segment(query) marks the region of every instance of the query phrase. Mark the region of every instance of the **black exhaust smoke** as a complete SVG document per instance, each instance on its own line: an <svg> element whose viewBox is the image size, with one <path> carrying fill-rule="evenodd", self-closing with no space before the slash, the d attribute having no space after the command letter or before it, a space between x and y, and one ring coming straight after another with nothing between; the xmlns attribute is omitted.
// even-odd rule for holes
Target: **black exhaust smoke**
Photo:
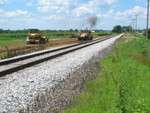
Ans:
<svg viewBox="0 0 150 113"><path fill-rule="evenodd" d="M95 27L98 21L98 17L96 16L92 16L87 18L87 22L89 23L90 27L90 29L94 27L94 25Z"/></svg>

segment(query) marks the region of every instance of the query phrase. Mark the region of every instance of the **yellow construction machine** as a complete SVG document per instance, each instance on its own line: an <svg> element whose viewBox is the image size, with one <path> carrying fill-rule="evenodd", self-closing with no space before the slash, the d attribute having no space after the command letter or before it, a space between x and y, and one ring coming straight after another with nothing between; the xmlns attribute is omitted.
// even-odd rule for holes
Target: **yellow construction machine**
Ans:
<svg viewBox="0 0 150 113"><path fill-rule="evenodd" d="M93 38L93 32L92 32L86 28L85 30L80 32L78 35L78 40L92 40Z"/></svg>
<svg viewBox="0 0 150 113"><path fill-rule="evenodd" d="M67 36L70 38L76 38L76 36L74 32L72 31L65 31L64 34L64 38L67 38Z"/></svg>
<svg viewBox="0 0 150 113"><path fill-rule="evenodd" d="M40 44L48 42L48 37L46 36L42 36L42 31L41 31L38 29L29 29L29 31L26 41L27 44L36 43L36 44Z"/></svg>

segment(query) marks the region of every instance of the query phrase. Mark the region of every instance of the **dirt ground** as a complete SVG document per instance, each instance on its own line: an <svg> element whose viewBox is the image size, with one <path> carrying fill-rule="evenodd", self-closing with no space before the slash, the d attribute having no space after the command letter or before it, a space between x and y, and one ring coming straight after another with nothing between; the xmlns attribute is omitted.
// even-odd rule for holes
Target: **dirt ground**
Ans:
<svg viewBox="0 0 150 113"><path fill-rule="evenodd" d="M49 42L46 44L39 44L42 45L43 45L47 47L47 46L51 47L58 46L64 44L68 44L77 43L78 42L77 39L73 38L65 38L63 39L49 39ZM28 44L24 43L26 44L18 44L4 45L0 45L0 51L2 51L6 50L6 46L9 50L20 48L24 48L31 47L39 46L40 45L38 44Z"/></svg>
<svg viewBox="0 0 150 113"><path fill-rule="evenodd" d="M45 49L59 47L63 46L70 45L78 43L79 43L81 42L76 39L78 38L61 38L57 39L49 39L49 42L46 44L43 45L47 48ZM6 50L7 47L9 50L12 50L20 48L20 49L23 48L32 47L39 46L39 44L14 44L10 45L0 45L0 53ZM95 37L98 38L103 38L108 36L102 36L100 37Z"/></svg>
<svg viewBox="0 0 150 113"><path fill-rule="evenodd" d="M135 38L138 38L136 37L135 37L130 34L125 34L122 38L126 39L125 42L126 43L130 41Z"/></svg>

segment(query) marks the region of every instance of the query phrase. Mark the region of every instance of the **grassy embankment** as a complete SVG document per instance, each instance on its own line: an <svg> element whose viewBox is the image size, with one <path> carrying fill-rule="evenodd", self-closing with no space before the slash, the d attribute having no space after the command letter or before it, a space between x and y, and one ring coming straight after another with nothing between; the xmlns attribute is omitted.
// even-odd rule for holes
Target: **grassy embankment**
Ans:
<svg viewBox="0 0 150 113"><path fill-rule="evenodd" d="M0 36L0 45L6 45L15 44L22 43L26 43L26 41L27 33L16 33L18 34L14 33L1 33ZM48 36L49 40L51 38L64 38L71 37L71 34L70 33L66 33L64 37L64 32L52 32L50 33L43 33L43 35ZM94 36L99 36L110 35L113 33L94 33ZM78 33L79 32L75 32L75 36L77 37Z"/></svg>
<svg viewBox="0 0 150 113"><path fill-rule="evenodd" d="M102 66L102 71L96 78L96 79L90 82L86 83L85 87L86 87L82 94L78 95L73 101L75 106L74 106L70 109L62 113L150 113L150 40L145 39L142 35L139 35L135 34L133 35L140 38L134 39L131 41L127 42L126 39L120 39L119 43L117 43L115 47L115 51L107 57L104 61L100 62L101 68Z"/></svg>

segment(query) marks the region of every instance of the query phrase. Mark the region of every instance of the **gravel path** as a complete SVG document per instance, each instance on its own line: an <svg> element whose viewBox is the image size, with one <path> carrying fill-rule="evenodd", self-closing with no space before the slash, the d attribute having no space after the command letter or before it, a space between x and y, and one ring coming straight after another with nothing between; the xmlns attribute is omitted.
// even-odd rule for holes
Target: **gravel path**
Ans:
<svg viewBox="0 0 150 113"><path fill-rule="evenodd" d="M63 95L70 95L72 99L72 95L77 93L73 92L68 92L68 90L74 90L75 86L81 86L82 83L77 83L81 80L76 79L77 75L79 79L83 77L78 75L83 75L85 79L88 76L81 72L83 71L76 71L79 70L83 70L80 68L87 68L87 72L90 76L90 72L88 72L88 67L86 67L87 65L93 57L99 55L100 51L101 51L109 46L115 42L122 35L120 35L110 39L99 43L68 54L49 61L44 62L33 67L27 68L18 72L11 74L7 77L0 78L0 113L9 113L24 112L22 113L33 112L37 113L46 112L50 112L55 111L56 108L57 110L57 106L63 106L63 102L66 107L65 102L61 101L64 99L58 99L60 98L64 98ZM63 81L67 80L69 81L70 78L72 78L67 87L67 83ZM61 92L57 89L61 88ZM68 99L66 98L65 98L67 103ZM80 87L79 89L76 90L80 90ZM60 84L62 83L63 85ZM72 85L75 84L74 86ZM54 89L56 88L57 90ZM54 108L53 110L51 109Z"/></svg>

